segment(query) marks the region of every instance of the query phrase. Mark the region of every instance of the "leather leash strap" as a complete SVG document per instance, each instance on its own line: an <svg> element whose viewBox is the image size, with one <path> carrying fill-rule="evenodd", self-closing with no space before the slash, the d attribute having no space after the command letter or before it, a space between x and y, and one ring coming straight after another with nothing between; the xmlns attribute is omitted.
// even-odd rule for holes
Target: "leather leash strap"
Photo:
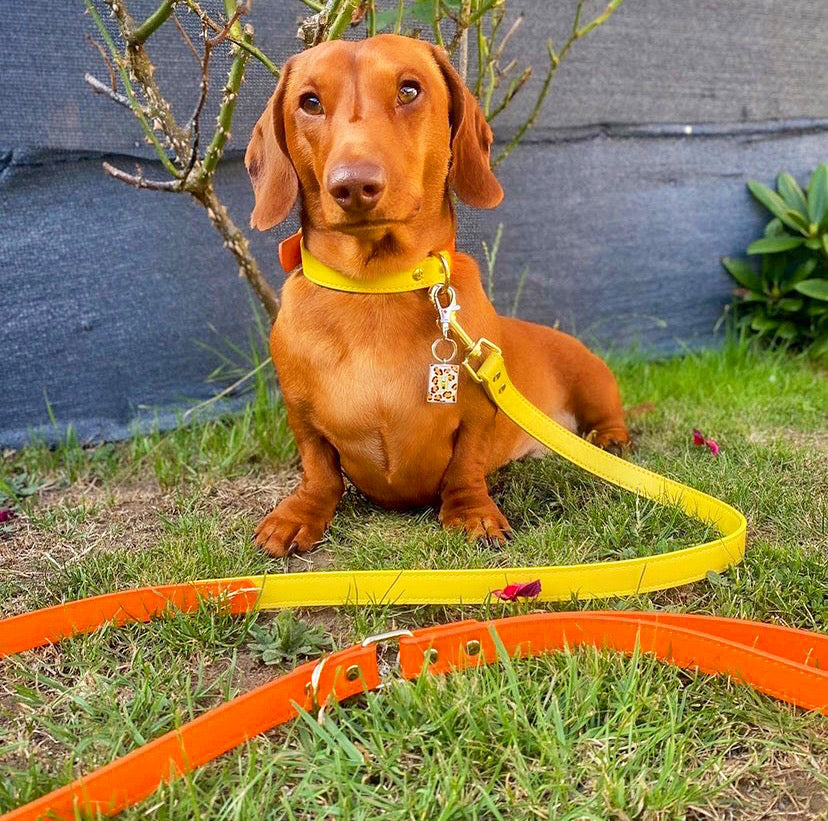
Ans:
<svg viewBox="0 0 828 821"><path fill-rule="evenodd" d="M705 673L726 675L784 701L828 714L828 636L779 626L709 616L627 611L533 614L484 622L471 620L413 631L400 631L371 638L315 662L309 662L276 679L210 711L101 768L0 817L0 821L34 821L46 817L71 821L82 812L109 817L151 795L160 785L185 774L255 736L297 717L300 708L312 712L333 698L339 701L377 687L381 679L377 664L377 643L398 640L401 677L413 680L425 669L432 673L446 673L514 657L532 656L584 645L627 653L648 652L668 663ZM196 609L196 597L180 600L189 609ZM244 601L251 607L256 604L247 597ZM235 609L243 609L237 597Z"/></svg>

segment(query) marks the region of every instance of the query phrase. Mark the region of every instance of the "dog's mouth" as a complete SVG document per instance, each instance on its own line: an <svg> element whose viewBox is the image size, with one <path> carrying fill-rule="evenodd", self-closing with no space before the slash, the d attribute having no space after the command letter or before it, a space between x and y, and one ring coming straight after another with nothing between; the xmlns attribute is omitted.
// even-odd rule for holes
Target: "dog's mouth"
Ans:
<svg viewBox="0 0 828 821"><path fill-rule="evenodd" d="M369 234L375 234L379 232L385 232L401 225L405 224L408 220L400 219L363 217L359 219L353 219L343 220L330 225L329 227L342 233L358 235Z"/></svg>

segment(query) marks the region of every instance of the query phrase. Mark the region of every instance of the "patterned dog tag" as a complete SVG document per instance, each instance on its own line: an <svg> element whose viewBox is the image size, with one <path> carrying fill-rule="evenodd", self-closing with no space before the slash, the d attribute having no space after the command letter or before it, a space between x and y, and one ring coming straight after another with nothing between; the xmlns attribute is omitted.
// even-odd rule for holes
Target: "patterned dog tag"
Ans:
<svg viewBox="0 0 828 821"><path fill-rule="evenodd" d="M460 365L445 363L432 363L429 368L429 381L427 399L428 403L457 403Z"/></svg>

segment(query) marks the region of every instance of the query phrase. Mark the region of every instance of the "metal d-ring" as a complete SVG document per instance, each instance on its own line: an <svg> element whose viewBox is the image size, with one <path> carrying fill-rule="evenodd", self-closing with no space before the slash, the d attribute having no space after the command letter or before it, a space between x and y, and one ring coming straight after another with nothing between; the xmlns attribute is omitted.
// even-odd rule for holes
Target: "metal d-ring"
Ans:
<svg viewBox="0 0 828 821"><path fill-rule="evenodd" d="M446 253L442 251L432 252L428 255L435 257L439 260L441 267L444 281L440 288L440 292L444 293L446 289L450 287L451 281L450 259Z"/></svg>
<svg viewBox="0 0 828 821"><path fill-rule="evenodd" d="M445 364L450 363L455 357L457 353L457 343L451 338L445 337L441 337L433 341L432 348L432 353L435 359ZM446 357L441 357L437 352L437 347L442 343L446 343L451 346L451 354Z"/></svg>

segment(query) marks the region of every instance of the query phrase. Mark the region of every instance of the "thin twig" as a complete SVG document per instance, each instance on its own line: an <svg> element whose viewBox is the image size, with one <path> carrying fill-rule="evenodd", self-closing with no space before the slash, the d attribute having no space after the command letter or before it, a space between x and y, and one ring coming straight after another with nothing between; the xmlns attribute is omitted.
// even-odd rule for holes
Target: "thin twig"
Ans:
<svg viewBox="0 0 828 821"><path fill-rule="evenodd" d="M95 48L98 51L106 66L110 77L111 91L117 93L117 81L115 71L110 58L103 46L92 37L89 33L85 33L85 38L89 44Z"/></svg>
<svg viewBox="0 0 828 821"><path fill-rule="evenodd" d="M490 124L509 104L515 96L524 86L533 73L533 69L530 65L517 77L512 81L500 103L488 114L487 118Z"/></svg>
<svg viewBox="0 0 828 821"><path fill-rule="evenodd" d="M197 160L200 141L200 117L208 97L209 85L209 63L212 51L206 28L203 23L202 35L204 43L201 67L200 96L190 120L190 129L192 137L192 153L186 171L187 177L194 167Z"/></svg>
<svg viewBox="0 0 828 821"><path fill-rule="evenodd" d="M280 75L280 70L263 52L250 41L232 36L227 36L225 40L241 48L261 62L274 77L278 79ZM202 22L215 32L221 32L224 26L215 21L206 14L196 0L185 0L186 4L192 11L198 15Z"/></svg>
<svg viewBox="0 0 828 821"><path fill-rule="evenodd" d="M202 58L198 53L192 40L184 28L177 14L174 12L172 16L174 22L182 38L188 46L200 66Z"/></svg>
<svg viewBox="0 0 828 821"><path fill-rule="evenodd" d="M131 110L131 105L129 99L115 90L112 89L89 73L85 73L84 78L85 82L97 93L107 96L115 102Z"/></svg>
<svg viewBox="0 0 828 821"><path fill-rule="evenodd" d="M549 65L541 87L530 114L501 152L497 156L492 163L493 169L510 155L536 121L560 64L577 41L607 21L621 4L622 0L610 0L604 12L582 27L580 25L581 17L586 0L578 0L570 34L560 51L556 52L551 39L547 41L547 51L549 59Z"/></svg>
<svg viewBox="0 0 828 821"><path fill-rule="evenodd" d="M210 47L215 47L229 37L231 33L238 33L238 27L236 27L236 32L233 32L236 22L245 14L249 11L249 6L244 3L240 3L236 8L222 30L214 38L206 40Z"/></svg>
<svg viewBox="0 0 828 821"><path fill-rule="evenodd" d="M136 166L138 174L134 175L124 171L103 160L102 165L107 174L114 178L140 189L144 189L171 192L178 192L184 190L184 184L183 180L173 180L159 181L146 179L140 166Z"/></svg>

